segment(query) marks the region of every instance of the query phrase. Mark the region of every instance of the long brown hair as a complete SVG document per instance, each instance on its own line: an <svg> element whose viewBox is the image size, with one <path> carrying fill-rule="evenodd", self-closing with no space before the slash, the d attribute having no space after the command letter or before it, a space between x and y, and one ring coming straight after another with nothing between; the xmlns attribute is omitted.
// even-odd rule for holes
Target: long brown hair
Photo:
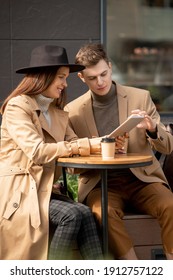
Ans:
<svg viewBox="0 0 173 280"><path fill-rule="evenodd" d="M11 93L5 100L2 105L0 111L2 115L9 100L14 97L21 95L37 95L43 93L51 84L55 78L55 77L57 73L57 68L52 70L41 71L38 73L31 73L26 75L19 84ZM66 103L66 94L65 90L62 91L61 97L56 100L56 106L61 109L63 109Z"/></svg>

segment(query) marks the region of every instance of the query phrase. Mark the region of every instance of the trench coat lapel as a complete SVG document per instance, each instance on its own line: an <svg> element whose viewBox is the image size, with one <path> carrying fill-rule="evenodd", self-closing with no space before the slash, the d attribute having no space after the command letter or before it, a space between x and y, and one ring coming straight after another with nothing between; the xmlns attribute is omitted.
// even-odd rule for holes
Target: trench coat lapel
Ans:
<svg viewBox="0 0 173 280"><path fill-rule="evenodd" d="M128 115L127 96L126 92L124 91L122 86L118 84L116 84L117 92L118 103L118 107L122 109L120 110L119 111L119 118L120 124L126 120Z"/></svg>
<svg viewBox="0 0 173 280"><path fill-rule="evenodd" d="M32 108L33 111L35 111L38 117L38 119L39 123L36 122L35 124L38 126L42 125L41 126L42 128L46 130L50 129L49 128L47 123L37 103L34 97L35 96L29 96L25 95L24 97L27 101L27 103L29 103Z"/></svg>
<svg viewBox="0 0 173 280"><path fill-rule="evenodd" d="M25 96L26 99L30 101L28 102L31 104L33 111L36 111L38 116L38 123L35 124L42 127L41 128L41 129L47 132L56 142L61 141L65 137L64 133L66 125L68 120L68 114L66 113L62 110L57 109L54 104L51 104L50 116L51 118L51 127L49 127L48 123L45 118L43 114L40 110L36 101L34 97L29 96ZM62 135L63 132L64 134Z"/></svg>
<svg viewBox="0 0 173 280"><path fill-rule="evenodd" d="M122 109L119 110L119 120L120 124L124 122L127 119L128 115L128 102L127 95L125 91L124 87L116 83L117 93L118 103L118 107ZM128 140L127 138L124 146L125 151L127 152Z"/></svg>
<svg viewBox="0 0 173 280"><path fill-rule="evenodd" d="M49 126L47 132L57 141L55 142L62 141L62 139L65 139L65 135L66 129L68 122L68 113L54 106L53 110L52 108L51 111L50 115L51 117L51 132Z"/></svg>
<svg viewBox="0 0 173 280"><path fill-rule="evenodd" d="M43 129L49 133L49 135L50 133L51 135L49 126L42 112L40 111L39 119L42 129Z"/></svg>
<svg viewBox="0 0 173 280"><path fill-rule="evenodd" d="M50 135L56 142L61 141L65 138L65 134L66 128L68 121L68 113L60 109L59 109L52 104L51 107L49 114L50 113L51 122L51 126L49 127L48 123L45 118L43 114L41 112L39 118L42 128L43 129L48 133L50 134Z"/></svg>
<svg viewBox="0 0 173 280"><path fill-rule="evenodd" d="M31 100L32 104L31 104L34 111L36 111L38 116L39 122L41 124L37 124L40 125L42 129L46 131L54 138L54 136L53 136L48 124L48 123L45 118L43 114L38 106L37 102L36 102L35 98L30 97L28 97L32 99Z"/></svg>
<svg viewBox="0 0 173 280"><path fill-rule="evenodd" d="M88 90L87 95L88 98L85 103L84 101L83 107L84 115L84 119L86 123L91 136L92 137L94 136L99 137L95 122L92 108L92 103L91 92L89 91Z"/></svg>

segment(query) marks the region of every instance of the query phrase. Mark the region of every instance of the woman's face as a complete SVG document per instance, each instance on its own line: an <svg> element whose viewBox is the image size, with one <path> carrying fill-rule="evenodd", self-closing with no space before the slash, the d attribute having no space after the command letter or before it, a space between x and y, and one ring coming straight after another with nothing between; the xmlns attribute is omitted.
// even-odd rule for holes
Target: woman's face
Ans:
<svg viewBox="0 0 173 280"><path fill-rule="evenodd" d="M52 83L42 94L43 95L46 97L51 98L59 98L64 88L65 89L67 86L67 78L69 75L69 67L64 67L64 66L59 68L55 77L55 78Z"/></svg>

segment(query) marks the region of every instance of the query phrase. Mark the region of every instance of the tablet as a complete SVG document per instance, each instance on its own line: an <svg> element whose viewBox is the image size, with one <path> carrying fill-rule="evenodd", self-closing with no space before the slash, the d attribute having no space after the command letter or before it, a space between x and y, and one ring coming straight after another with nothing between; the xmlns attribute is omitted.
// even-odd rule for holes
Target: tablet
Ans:
<svg viewBox="0 0 173 280"><path fill-rule="evenodd" d="M107 136L110 137L115 137L124 135L124 133L127 133L132 129L144 119L144 116L139 115L135 114L133 114L129 116L125 122L124 122L118 127Z"/></svg>

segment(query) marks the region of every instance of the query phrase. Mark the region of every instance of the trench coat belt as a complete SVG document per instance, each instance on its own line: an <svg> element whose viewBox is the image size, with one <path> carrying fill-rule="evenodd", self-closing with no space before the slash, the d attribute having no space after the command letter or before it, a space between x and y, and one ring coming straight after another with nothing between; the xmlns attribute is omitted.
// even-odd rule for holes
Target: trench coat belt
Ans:
<svg viewBox="0 0 173 280"><path fill-rule="evenodd" d="M20 167L2 167L1 169L0 167L1 173L0 171L0 176L11 176L17 174L25 174L29 175L30 182L29 199L29 207L31 222L31 226L36 229L40 226L41 223L39 206L38 199L38 195L37 190L36 183L34 179L30 173L26 168Z"/></svg>
<svg viewBox="0 0 173 280"><path fill-rule="evenodd" d="M31 181L29 194L30 206L30 214L31 222L31 226L36 229L40 226L41 222L40 217L40 212L38 199L38 195L37 190L36 183L34 179L30 173L30 181Z"/></svg>

